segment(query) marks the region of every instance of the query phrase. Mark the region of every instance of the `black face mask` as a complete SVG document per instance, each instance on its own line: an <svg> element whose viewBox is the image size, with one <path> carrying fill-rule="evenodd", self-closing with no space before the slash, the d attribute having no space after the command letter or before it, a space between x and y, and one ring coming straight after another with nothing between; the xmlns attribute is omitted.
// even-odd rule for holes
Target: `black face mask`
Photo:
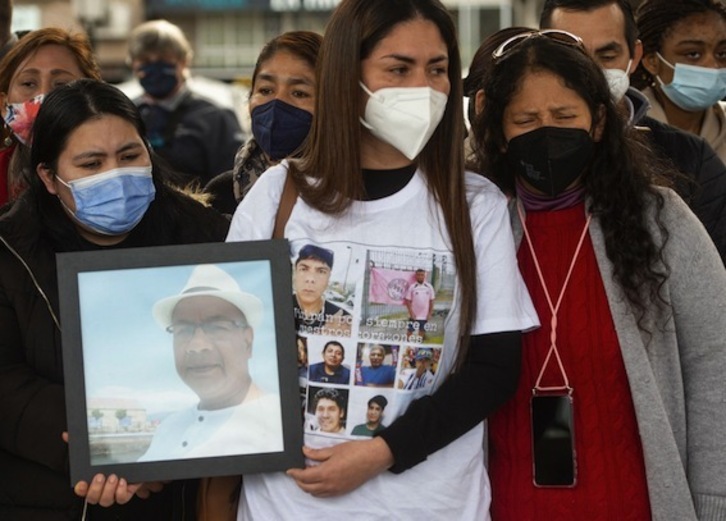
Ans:
<svg viewBox="0 0 726 521"><path fill-rule="evenodd" d="M178 79L176 75L176 64L160 60L158 61L149 63L140 68L144 75L138 80L145 91L154 98L159 99L163 99L169 96L178 85Z"/></svg>
<svg viewBox="0 0 726 521"><path fill-rule="evenodd" d="M552 197L559 195L581 175L591 160L594 147L594 143L589 133L583 129L550 127L542 127L518 136L509 141L506 154L506 158L516 174L536 189Z"/></svg>

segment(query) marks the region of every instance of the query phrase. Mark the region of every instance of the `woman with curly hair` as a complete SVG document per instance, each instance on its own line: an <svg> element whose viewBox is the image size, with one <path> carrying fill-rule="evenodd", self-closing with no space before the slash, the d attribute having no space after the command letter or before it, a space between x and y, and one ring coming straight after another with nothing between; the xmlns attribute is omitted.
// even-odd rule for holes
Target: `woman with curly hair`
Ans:
<svg viewBox="0 0 726 521"><path fill-rule="evenodd" d="M726 6L722 0L645 0L637 11L637 24L643 46L643 60L633 76L633 85L642 90L652 105L648 116L703 137L716 151L722 160L726 162L726 102L722 101L726 94Z"/></svg>
<svg viewBox="0 0 726 521"><path fill-rule="evenodd" d="M493 54L495 63L484 85L486 108L473 125L480 168L509 195L520 268L544 327L524 334L522 372L516 396L490 417L489 438L493 519L720 519L726 514L726 437L722 434L726 419L726 342L723 335L726 325L726 272L708 235L681 199L669 189L653 185L662 168L630 126L620 120L601 69L587 55L579 38L561 31L526 32L504 42Z"/></svg>

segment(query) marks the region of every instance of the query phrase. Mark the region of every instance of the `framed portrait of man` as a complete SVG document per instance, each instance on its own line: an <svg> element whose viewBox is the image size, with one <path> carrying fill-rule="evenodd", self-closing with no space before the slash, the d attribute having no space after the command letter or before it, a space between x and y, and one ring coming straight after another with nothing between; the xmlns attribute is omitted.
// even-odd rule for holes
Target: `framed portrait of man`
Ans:
<svg viewBox="0 0 726 521"><path fill-rule="evenodd" d="M283 470L303 464L297 353L291 295L291 268L287 241L267 241L175 246L59 254L58 271L71 472L71 481L90 480L95 473L116 474L131 482L165 480Z"/></svg>

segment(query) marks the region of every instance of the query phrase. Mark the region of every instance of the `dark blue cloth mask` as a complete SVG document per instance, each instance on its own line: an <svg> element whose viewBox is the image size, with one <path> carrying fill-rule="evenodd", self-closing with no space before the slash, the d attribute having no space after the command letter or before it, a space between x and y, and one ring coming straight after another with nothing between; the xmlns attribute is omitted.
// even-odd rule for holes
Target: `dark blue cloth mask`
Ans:
<svg viewBox="0 0 726 521"><path fill-rule="evenodd" d="M145 92L154 98L161 99L168 97L178 85L178 79L176 73L176 65L172 63L160 60L146 64L139 69L144 75L138 80Z"/></svg>
<svg viewBox="0 0 726 521"><path fill-rule="evenodd" d="M253 109L251 113L252 131L256 141L261 148L272 160L277 161L289 156L300 147L308 134L312 123L312 114L307 111L288 104L278 98Z"/></svg>

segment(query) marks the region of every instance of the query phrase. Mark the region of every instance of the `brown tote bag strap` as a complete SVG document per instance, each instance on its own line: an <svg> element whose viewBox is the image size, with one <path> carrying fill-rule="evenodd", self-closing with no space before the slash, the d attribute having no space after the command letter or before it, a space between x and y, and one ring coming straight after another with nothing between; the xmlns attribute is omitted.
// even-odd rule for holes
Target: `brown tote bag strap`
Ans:
<svg viewBox="0 0 726 521"><path fill-rule="evenodd" d="M288 171L275 220L274 230L272 237L274 239L280 239L284 238L284 229L287 223L298 196L298 192L292 177Z"/></svg>
<svg viewBox="0 0 726 521"><path fill-rule="evenodd" d="M197 521L235 521L237 517L237 512L242 476L220 476L216 477L201 478L199 488L197 502Z"/></svg>
<svg viewBox="0 0 726 521"><path fill-rule="evenodd" d="M237 506L239 499L239 490L242 480L242 476L227 476L223 477L215 477L201 478L197 504L197 521L235 521L237 514ZM291 175L287 174L275 220L275 224L272 239L284 239L284 230L296 201L298 193Z"/></svg>

